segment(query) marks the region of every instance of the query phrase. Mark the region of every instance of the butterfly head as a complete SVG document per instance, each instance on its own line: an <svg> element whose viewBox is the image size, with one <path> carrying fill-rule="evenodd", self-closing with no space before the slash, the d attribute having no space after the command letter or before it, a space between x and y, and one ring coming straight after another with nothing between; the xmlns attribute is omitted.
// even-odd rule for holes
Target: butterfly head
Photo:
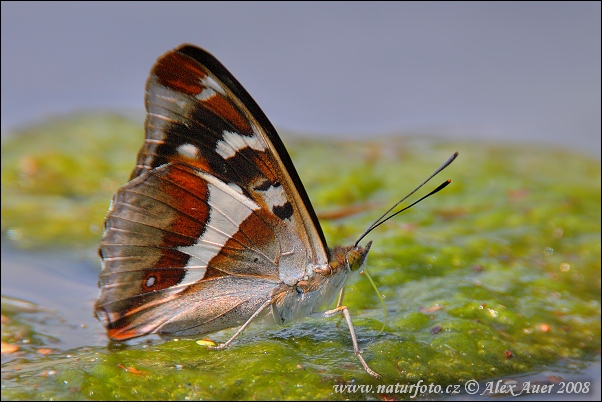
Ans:
<svg viewBox="0 0 602 402"><path fill-rule="evenodd" d="M371 240L365 247L353 245L347 247L339 246L331 249L328 267L325 269L319 269L315 271L322 276L330 276L342 272L357 271L362 269L366 261L367 255L373 242Z"/></svg>

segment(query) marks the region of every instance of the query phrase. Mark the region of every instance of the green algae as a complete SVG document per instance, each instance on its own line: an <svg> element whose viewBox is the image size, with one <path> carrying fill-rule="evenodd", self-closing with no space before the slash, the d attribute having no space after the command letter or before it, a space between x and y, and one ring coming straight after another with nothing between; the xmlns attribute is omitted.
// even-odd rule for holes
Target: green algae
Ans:
<svg viewBox="0 0 602 402"><path fill-rule="evenodd" d="M582 155L550 148L479 143L454 143L397 136L361 142L283 138L320 217L329 244L351 244L378 215L422 181L457 149L461 155L431 187L450 176L452 183L444 191L377 229L365 239L374 241L367 265L385 300L389 317L383 334L380 304L367 279L355 274L346 286L345 301L351 312L366 361L384 377L378 381L365 373L354 356L346 325L338 319L309 319L283 328L254 324L228 351L209 351L190 340L148 340L128 344L67 349L45 356L23 347L18 358L2 361L3 399L356 399L376 398L370 393L336 394L333 385L352 383L373 384L433 382L442 386L537 371L562 362L585 363L600 353L600 162ZM28 129L2 142L2 230L14 245L27 248L67 247L71 250L95 247L112 193L127 180L143 137L141 125L114 115L86 115L51 121ZM2 314L12 321L2 329L3 343L33 338L36 349L52 342L52 330L27 320L26 313L3 302ZM210 336L223 341L234 332L230 330Z"/></svg>
<svg viewBox="0 0 602 402"><path fill-rule="evenodd" d="M59 118L15 132L2 141L1 179L2 183L2 231L20 247L42 248L60 246L89 246L95 243L102 232L102 221L108 207L112 193L128 178L137 149L140 145L140 124L126 118L110 114L86 114Z"/></svg>

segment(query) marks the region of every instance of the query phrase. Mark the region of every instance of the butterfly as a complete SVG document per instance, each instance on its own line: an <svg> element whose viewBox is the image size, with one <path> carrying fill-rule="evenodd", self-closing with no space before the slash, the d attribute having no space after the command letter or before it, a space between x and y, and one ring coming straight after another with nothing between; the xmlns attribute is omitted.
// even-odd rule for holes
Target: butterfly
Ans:
<svg viewBox="0 0 602 402"><path fill-rule="evenodd" d="M218 348L226 348L255 319L266 315L280 325L317 313L319 308L331 302L337 294L341 294L337 307L322 314L326 316L342 315L348 324L355 354L369 375L379 377L362 358L348 308L342 304L342 289L351 272L361 270L372 244L329 247L311 203L292 162L277 132L256 103L229 71L211 54L193 45L184 44L160 57L152 69L146 85L145 139L129 181L115 193L106 218L99 251L103 268L99 276L100 295L95 306L95 314L105 327L110 340L121 341L153 333L170 336L194 336L240 326L239 330Z"/></svg>

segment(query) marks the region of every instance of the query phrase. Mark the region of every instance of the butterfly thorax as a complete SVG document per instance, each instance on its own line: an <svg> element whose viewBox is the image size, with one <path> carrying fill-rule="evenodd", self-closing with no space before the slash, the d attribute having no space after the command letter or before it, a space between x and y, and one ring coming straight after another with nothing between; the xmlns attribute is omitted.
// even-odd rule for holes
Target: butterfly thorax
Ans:
<svg viewBox="0 0 602 402"><path fill-rule="evenodd" d="M344 286L350 272L359 270L365 262L371 243L364 247L350 246L346 247L340 246L331 249L329 255L329 262L327 266L314 268L312 275L306 277L292 285L288 285L283 283L272 292L272 314L277 323L284 324L310 315L325 305L331 302Z"/></svg>

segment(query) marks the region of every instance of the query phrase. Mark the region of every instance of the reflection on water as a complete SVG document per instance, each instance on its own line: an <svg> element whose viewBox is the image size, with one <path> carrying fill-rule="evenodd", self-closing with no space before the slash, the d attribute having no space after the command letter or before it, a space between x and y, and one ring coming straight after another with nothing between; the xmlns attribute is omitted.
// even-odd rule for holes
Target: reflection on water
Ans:
<svg viewBox="0 0 602 402"><path fill-rule="evenodd" d="M89 252L62 250L42 251L18 250L13 248L3 239L1 248L2 256L2 272L1 291L3 298L3 307L18 312L27 312L30 323L36 330L55 339L52 346L63 350L82 346L101 345L106 343L104 331L93 316L93 304L98 294L97 283L99 265L94 258L94 251ZM32 304L29 308L26 303Z"/></svg>

